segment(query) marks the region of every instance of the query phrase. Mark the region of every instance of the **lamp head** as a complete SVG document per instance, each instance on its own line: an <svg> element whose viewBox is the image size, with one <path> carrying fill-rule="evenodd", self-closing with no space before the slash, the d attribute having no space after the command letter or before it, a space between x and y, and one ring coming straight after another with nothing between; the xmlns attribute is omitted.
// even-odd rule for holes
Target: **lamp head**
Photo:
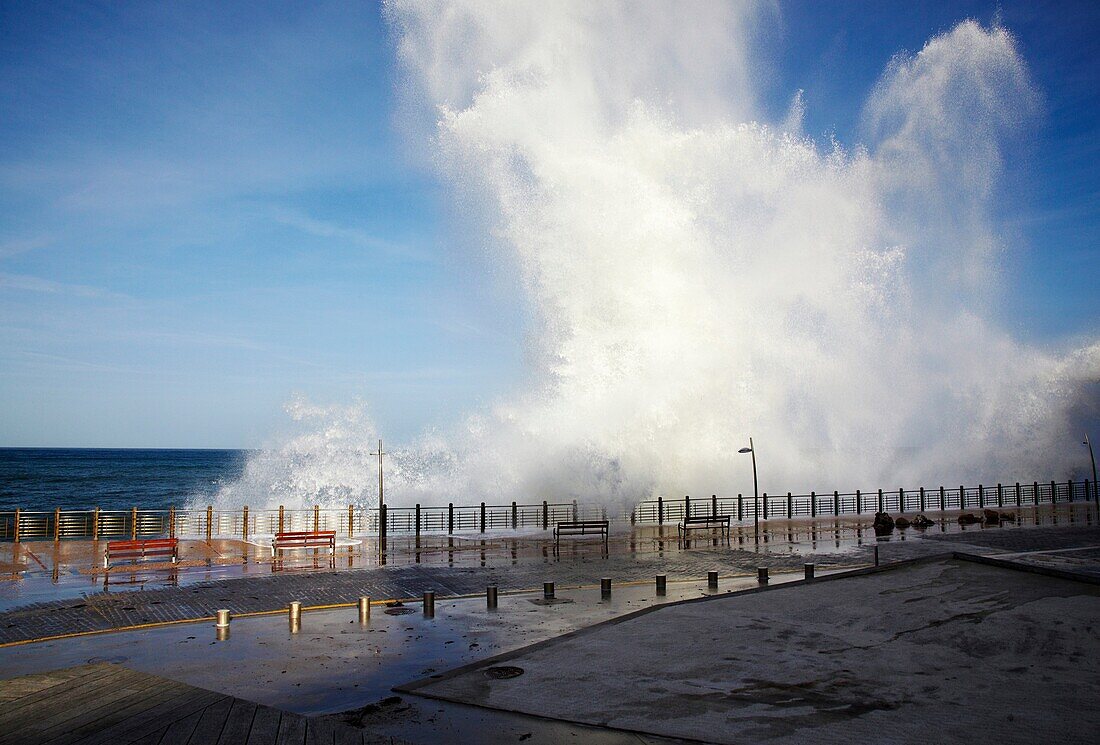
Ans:
<svg viewBox="0 0 1100 745"><path fill-rule="evenodd" d="M738 450L738 452L743 454L746 453L750 453L752 452L752 448L744 447Z"/></svg>

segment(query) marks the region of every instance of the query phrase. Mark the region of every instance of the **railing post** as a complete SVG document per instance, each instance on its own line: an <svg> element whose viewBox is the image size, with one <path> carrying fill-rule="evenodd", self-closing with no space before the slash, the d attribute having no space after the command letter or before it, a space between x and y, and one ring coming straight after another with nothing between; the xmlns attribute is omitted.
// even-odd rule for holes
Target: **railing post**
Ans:
<svg viewBox="0 0 1100 745"><path fill-rule="evenodd" d="M768 518L768 513L767 492L762 493L762 504L763 510L762 519L767 520Z"/></svg>
<svg viewBox="0 0 1100 745"><path fill-rule="evenodd" d="M966 506L966 500L965 487L961 484L959 488L960 500L960 510L964 510Z"/></svg>
<svg viewBox="0 0 1100 745"><path fill-rule="evenodd" d="M690 509L691 504L689 495L685 495L685 513L684 511L685 518L690 517L691 514Z"/></svg>
<svg viewBox="0 0 1100 745"><path fill-rule="evenodd" d="M93 515L92 536L94 541L98 541L99 535L99 517L100 509L98 506L94 508Z"/></svg>
<svg viewBox="0 0 1100 745"><path fill-rule="evenodd" d="M743 497L740 492L737 496L737 517L738 521L743 521Z"/></svg>
<svg viewBox="0 0 1100 745"><path fill-rule="evenodd" d="M840 505L839 494L838 490L834 490L834 497L833 501L834 507L834 516L839 516L840 512Z"/></svg>
<svg viewBox="0 0 1100 745"><path fill-rule="evenodd" d="M712 495L711 504L711 517L717 517L718 514L717 497L716 495Z"/></svg>
<svg viewBox="0 0 1100 745"><path fill-rule="evenodd" d="M132 506L131 513L131 540L135 540L137 532L137 508Z"/></svg>
<svg viewBox="0 0 1100 745"><path fill-rule="evenodd" d="M313 532L319 532L319 505L314 505L314 523Z"/></svg>
<svg viewBox="0 0 1100 745"><path fill-rule="evenodd" d="M486 524L486 507L485 502L480 502L480 532L483 533L485 532Z"/></svg>
<svg viewBox="0 0 1100 745"><path fill-rule="evenodd" d="M548 501L543 500L542 507L542 517L543 529L544 531L548 529L549 519Z"/></svg>
<svg viewBox="0 0 1100 745"><path fill-rule="evenodd" d="M572 502L572 515L573 521L577 521L579 516L578 515L578 503L575 498Z"/></svg>
<svg viewBox="0 0 1100 745"><path fill-rule="evenodd" d="M878 490L878 512L884 512L884 498L883 491L880 487Z"/></svg>
<svg viewBox="0 0 1100 745"><path fill-rule="evenodd" d="M1033 506L1038 506L1039 502L1039 486L1037 481L1033 481L1033 490L1032 494L1033 502Z"/></svg>
<svg viewBox="0 0 1100 745"><path fill-rule="evenodd" d="M518 529L518 507L516 501L512 501L511 506L511 517L513 531L514 530Z"/></svg>
<svg viewBox="0 0 1100 745"><path fill-rule="evenodd" d="M979 503L979 509L984 509L985 506L984 501L984 486L980 483L978 487Z"/></svg>
<svg viewBox="0 0 1100 745"><path fill-rule="evenodd" d="M61 511L59 507L56 507L54 513L54 539L55 543L59 541L60 533L60 513Z"/></svg>
<svg viewBox="0 0 1100 745"><path fill-rule="evenodd" d="M169 507L169 538L175 538L175 509L174 505Z"/></svg>
<svg viewBox="0 0 1100 745"><path fill-rule="evenodd" d="M1073 486L1074 482L1070 479L1067 484L1068 492L1068 502L1074 502L1074 495Z"/></svg>
<svg viewBox="0 0 1100 745"><path fill-rule="evenodd" d="M421 507L420 503L415 503L415 533L418 537L421 532Z"/></svg>
<svg viewBox="0 0 1100 745"><path fill-rule="evenodd" d="M861 490L857 489L855 493L856 501L857 515L862 513L862 503Z"/></svg>
<svg viewBox="0 0 1100 745"><path fill-rule="evenodd" d="M453 503L448 503L448 534L453 534L454 530L454 512Z"/></svg>
<svg viewBox="0 0 1100 745"><path fill-rule="evenodd" d="M945 489L942 484L939 488L940 498L940 510L941 512L946 510L946 500Z"/></svg>
<svg viewBox="0 0 1100 745"><path fill-rule="evenodd" d="M811 517L816 518L817 514L816 493L817 492L811 491L810 499L811 505Z"/></svg>
<svg viewBox="0 0 1100 745"><path fill-rule="evenodd" d="M285 532L285 511L283 505L279 505L278 510L278 532L280 533Z"/></svg>
<svg viewBox="0 0 1100 745"><path fill-rule="evenodd" d="M793 497L791 492L787 492L787 501L786 508L787 518L790 519L793 517Z"/></svg>
<svg viewBox="0 0 1100 745"><path fill-rule="evenodd" d="M659 495L658 500L658 523L659 525L664 523L664 512L663 497Z"/></svg>
<svg viewBox="0 0 1100 745"><path fill-rule="evenodd" d="M206 540L208 543L211 541L212 533L212 506L208 505L206 509Z"/></svg>
<svg viewBox="0 0 1100 745"><path fill-rule="evenodd" d="M923 486L919 488L920 507L920 511L923 513L926 509L926 492Z"/></svg>
<svg viewBox="0 0 1100 745"><path fill-rule="evenodd" d="M1016 505L1018 508L1022 506L1022 499L1021 486L1020 482L1015 482L1015 487Z"/></svg>
<svg viewBox="0 0 1100 745"><path fill-rule="evenodd" d="M249 509L247 505L242 507L242 540L247 542L248 536L248 525Z"/></svg>
<svg viewBox="0 0 1100 745"><path fill-rule="evenodd" d="M15 510L13 533L13 542L16 544L20 543L20 522L21 510L17 507Z"/></svg>
<svg viewBox="0 0 1100 745"><path fill-rule="evenodd" d="M1002 483L998 482L997 487L997 491L998 507L1001 508L1003 507L1003 487Z"/></svg>
<svg viewBox="0 0 1100 745"><path fill-rule="evenodd" d="M904 514L905 510L905 494L903 488L899 487L898 491L899 499L899 512Z"/></svg>
<svg viewBox="0 0 1100 745"><path fill-rule="evenodd" d="M383 503L379 509L379 540L380 550L384 552L386 547L386 543L388 531L388 507Z"/></svg>
<svg viewBox="0 0 1100 745"><path fill-rule="evenodd" d="M1052 480L1050 483L1051 487L1051 498L1052 508L1056 501L1056 482Z"/></svg>
<svg viewBox="0 0 1100 745"><path fill-rule="evenodd" d="M348 537L349 539L353 537L354 511L354 506L349 503L348 510Z"/></svg>

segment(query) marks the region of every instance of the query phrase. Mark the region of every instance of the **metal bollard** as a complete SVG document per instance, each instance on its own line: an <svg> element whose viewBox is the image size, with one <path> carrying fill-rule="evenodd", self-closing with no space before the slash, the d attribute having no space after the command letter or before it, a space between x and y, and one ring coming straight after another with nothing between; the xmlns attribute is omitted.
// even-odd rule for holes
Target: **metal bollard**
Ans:
<svg viewBox="0 0 1100 745"><path fill-rule="evenodd" d="M217 640L224 640L229 637L231 616L229 610L225 609L221 609L216 612L216 620L215 627Z"/></svg>
<svg viewBox="0 0 1100 745"><path fill-rule="evenodd" d="M606 598L611 596L612 588L612 582L611 578L601 578L601 597Z"/></svg>
<svg viewBox="0 0 1100 745"><path fill-rule="evenodd" d="M707 580L709 589L718 589L719 583L718 571L709 571Z"/></svg>
<svg viewBox="0 0 1100 745"><path fill-rule="evenodd" d="M655 577L656 594L663 597L666 593L666 575L660 574Z"/></svg>
<svg viewBox="0 0 1100 745"><path fill-rule="evenodd" d="M555 595L554 582L544 582L544 599L549 600L554 599Z"/></svg>
<svg viewBox="0 0 1100 745"><path fill-rule="evenodd" d="M425 591L423 594L423 617L430 618L434 617L435 599L435 595L434 591Z"/></svg>
<svg viewBox="0 0 1100 745"><path fill-rule="evenodd" d="M768 567L761 566L763 567L758 567L758 580L759 584L765 585L769 583L768 572Z"/></svg>
<svg viewBox="0 0 1100 745"><path fill-rule="evenodd" d="M370 596L361 596L358 600L358 620L361 625L365 625L369 623L370 619Z"/></svg>
<svg viewBox="0 0 1100 745"><path fill-rule="evenodd" d="M292 633L298 633L300 629L301 619L301 602L297 601L293 601L289 604L288 611L288 615L290 631Z"/></svg>
<svg viewBox="0 0 1100 745"><path fill-rule="evenodd" d="M815 563L804 563L805 580L813 580L815 577Z"/></svg>
<svg viewBox="0 0 1100 745"><path fill-rule="evenodd" d="M874 566L879 566L880 561L879 556L879 548L876 544L874 547Z"/></svg>
<svg viewBox="0 0 1100 745"><path fill-rule="evenodd" d="M498 606L498 589L497 585L489 585L486 589L486 593L487 609L496 609Z"/></svg>

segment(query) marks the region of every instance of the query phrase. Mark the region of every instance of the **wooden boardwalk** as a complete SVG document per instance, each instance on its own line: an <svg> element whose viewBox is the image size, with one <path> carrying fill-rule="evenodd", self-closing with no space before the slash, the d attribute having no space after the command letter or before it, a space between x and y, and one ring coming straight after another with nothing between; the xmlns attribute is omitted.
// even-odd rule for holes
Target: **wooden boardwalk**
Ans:
<svg viewBox="0 0 1100 745"><path fill-rule="evenodd" d="M363 731L325 718L312 719L104 662L0 681L0 745L61 744L73 743L92 744L139 743L146 745L202 745L220 743L238 745L338 745L389 742L388 738L377 738Z"/></svg>

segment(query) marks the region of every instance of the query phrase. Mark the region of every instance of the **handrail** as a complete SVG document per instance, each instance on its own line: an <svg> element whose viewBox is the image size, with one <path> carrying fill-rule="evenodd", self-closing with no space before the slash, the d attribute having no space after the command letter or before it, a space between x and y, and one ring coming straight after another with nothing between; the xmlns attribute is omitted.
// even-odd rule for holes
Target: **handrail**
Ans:
<svg viewBox="0 0 1100 745"><path fill-rule="evenodd" d="M609 515L606 504L569 502L412 506L375 508L350 505L346 508L262 509L215 510L212 506L198 509L102 510L0 511L0 540L37 540L135 538L165 536L211 540L215 538L248 538L296 530L335 530L339 538L401 534L478 532L535 528L546 530L558 521L605 520L635 524L676 522L687 516L720 515L743 522L757 519L855 515L884 511L893 513L1016 507L1063 502L1094 501L1100 510L1100 496L1092 483L1071 481L946 487L797 494L763 494L758 501L750 495L668 498L641 500L627 513Z"/></svg>

